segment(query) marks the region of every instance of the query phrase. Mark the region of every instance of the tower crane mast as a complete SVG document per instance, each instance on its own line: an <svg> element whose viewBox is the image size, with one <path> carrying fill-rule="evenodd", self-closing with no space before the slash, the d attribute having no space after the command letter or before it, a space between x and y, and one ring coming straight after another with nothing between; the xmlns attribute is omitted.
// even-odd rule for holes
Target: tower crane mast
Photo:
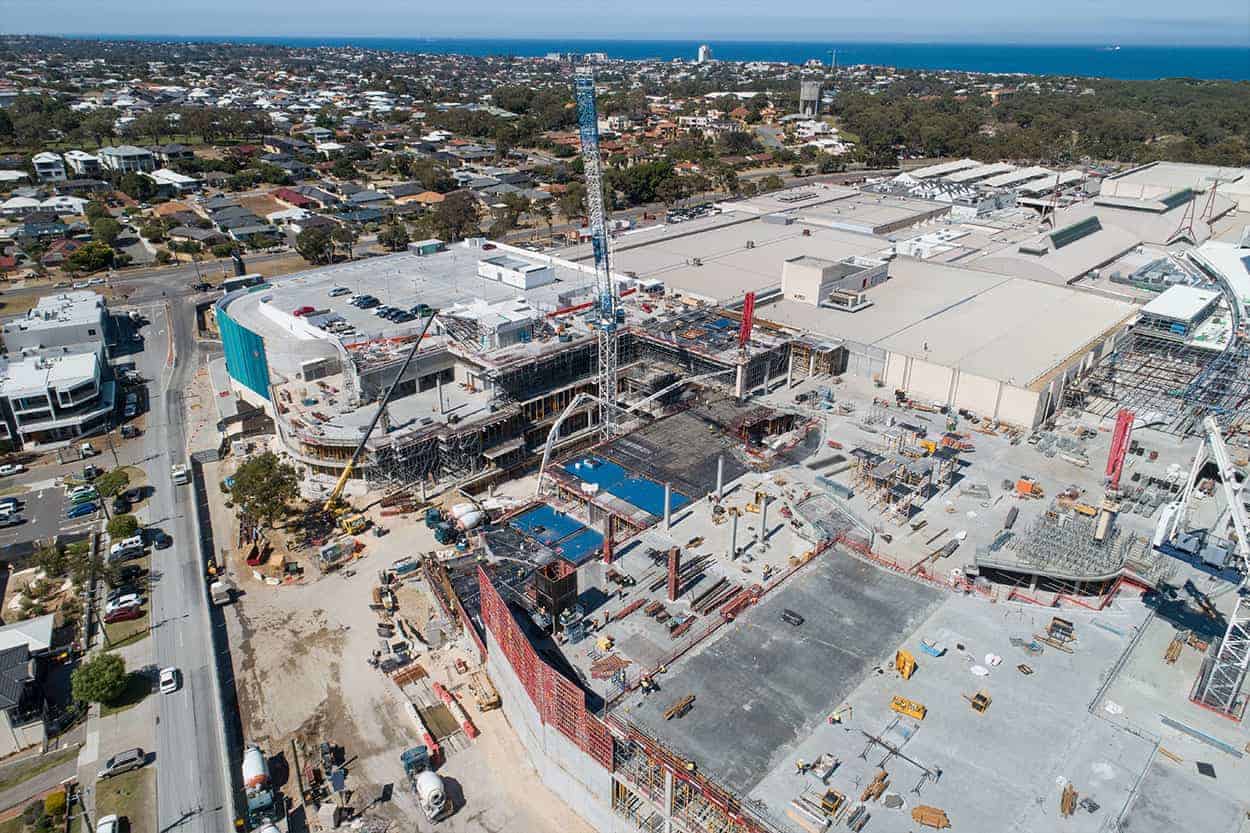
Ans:
<svg viewBox="0 0 1250 833"><path fill-rule="evenodd" d="M606 439L616 435L618 388L617 370L619 334L617 316L618 297L611 275L609 243L603 196L603 184L593 70L589 67L579 67L574 79L580 143L585 175L587 211L594 258L596 304L598 315L595 324L598 343L598 394L601 436Z"/></svg>

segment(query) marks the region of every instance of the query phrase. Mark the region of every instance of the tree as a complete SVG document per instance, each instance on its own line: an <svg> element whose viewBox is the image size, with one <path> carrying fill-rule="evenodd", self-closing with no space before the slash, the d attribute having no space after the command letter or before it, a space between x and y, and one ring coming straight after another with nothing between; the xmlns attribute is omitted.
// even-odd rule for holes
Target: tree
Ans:
<svg viewBox="0 0 1250 833"><path fill-rule="evenodd" d="M402 223L392 222L378 233L378 243L389 251L402 251L410 241L409 233Z"/></svg>
<svg viewBox="0 0 1250 833"><path fill-rule="evenodd" d="M156 195L156 185L152 180L136 172L131 172L120 176L117 188L138 202L145 202Z"/></svg>
<svg viewBox="0 0 1250 833"><path fill-rule="evenodd" d="M83 662L71 673L71 689L75 700L82 702L108 704L117 701L125 691L128 679L124 658L114 653L101 653Z"/></svg>
<svg viewBox="0 0 1250 833"><path fill-rule="evenodd" d="M107 245L112 246L119 236L121 232L121 225L115 220L110 217L103 217L92 222L92 234L94 239Z"/></svg>
<svg viewBox="0 0 1250 833"><path fill-rule="evenodd" d="M298 497L299 476L292 465L282 462L273 452L266 452L251 458L240 466L234 476L234 484L231 490L232 499L246 514L257 521L272 524L285 514L288 502Z"/></svg>
<svg viewBox="0 0 1250 833"><path fill-rule="evenodd" d="M349 180L355 178L358 174L354 164L351 160L344 156L339 156L334 162L331 168L331 173L337 178L341 180Z"/></svg>
<svg viewBox="0 0 1250 833"><path fill-rule="evenodd" d="M439 232L439 236L447 242L450 242L479 234L477 205L472 195L464 191L450 193L436 208L434 214L435 227Z"/></svg>
<svg viewBox="0 0 1250 833"><path fill-rule="evenodd" d="M325 227L315 226L303 230L297 235L295 244L297 252L309 262L314 264L331 262L333 254L333 244L330 233Z"/></svg>
<svg viewBox="0 0 1250 833"><path fill-rule="evenodd" d="M111 216L106 206L102 203L95 200L88 202L84 209L84 214L89 223L93 223L97 220L102 218Z"/></svg>
<svg viewBox="0 0 1250 833"><path fill-rule="evenodd" d="M73 272L84 273L95 272L108 267L113 264L115 257L113 249L103 242L95 241L85 244L69 255L65 262L66 268Z"/></svg>
<svg viewBox="0 0 1250 833"><path fill-rule="evenodd" d="M155 260L158 264L163 265L170 263L173 259L172 253L166 249L159 249L154 253Z"/></svg>
<svg viewBox="0 0 1250 833"><path fill-rule="evenodd" d="M353 259L353 247L359 237L358 232L350 226L346 225L341 225L334 228L331 234L332 245L336 247L340 246L345 249L349 260Z"/></svg>
<svg viewBox="0 0 1250 833"><path fill-rule="evenodd" d="M770 191L782 189L784 186L784 182L777 174L769 174L759 183L759 191Z"/></svg>
<svg viewBox="0 0 1250 833"><path fill-rule="evenodd" d="M582 183L570 183L565 191L558 199L560 214L567 219L571 219L585 213L586 188Z"/></svg>
<svg viewBox="0 0 1250 833"><path fill-rule="evenodd" d="M115 496L128 487L130 480L130 476L126 468L120 467L111 470L97 477L92 484L100 495L106 498Z"/></svg>
<svg viewBox="0 0 1250 833"><path fill-rule="evenodd" d="M114 541L117 541L134 536L138 532L139 526L137 518L131 514L120 514L113 517L109 522L106 528L110 538Z"/></svg>
<svg viewBox="0 0 1250 833"><path fill-rule="evenodd" d="M537 205L536 213L547 229L548 237L552 235L553 221L553 212L548 200Z"/></svg>

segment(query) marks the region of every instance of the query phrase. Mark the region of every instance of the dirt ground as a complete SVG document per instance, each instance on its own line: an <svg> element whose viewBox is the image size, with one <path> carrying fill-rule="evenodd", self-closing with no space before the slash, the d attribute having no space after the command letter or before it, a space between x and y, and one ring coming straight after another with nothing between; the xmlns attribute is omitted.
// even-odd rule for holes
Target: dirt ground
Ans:
<svg viewBox="0 0 1250 833"><path fill-rule="evenodd" d="M289 758L292 738L311 750L324 740L343 747L356 808L371 803L388 784L393 786L391 803L374 805L370 812L422 830L430 829L406 786L399 760L401 751L422 741L404 706L411 696L421 706L429 706L428 683L438 679L452 691L481 732L474 741L459 732L445 742L446 759L439 770L458 809L437 828L449 831L521 831L577 833L591 829L539 781L501 709L479 713L465 674L454 669L457 657L474 670L479 664L475 647L465 634L436 650L420 650L417 660L430 677L401 691L391 679L366 663L377 642L377 615L368 607L378 571L399 559L435 549L436 545L418 513L404 518L385 518L390 534L378 540L366 534L363 554L350 568L320 577L311 569L302 583L275 586L256 581L247 570L232 570L242 595L227 613L245 743L257 742L271 755L283 753ZM400 615L424 633L443 616L420 578L399 587ZM214 531L219 549L235 540L231 514L213 497ZM205 477L211 485L221 478L218 465L209 465ZM298 797L294 780L283 788L287 797Z"/></svg>

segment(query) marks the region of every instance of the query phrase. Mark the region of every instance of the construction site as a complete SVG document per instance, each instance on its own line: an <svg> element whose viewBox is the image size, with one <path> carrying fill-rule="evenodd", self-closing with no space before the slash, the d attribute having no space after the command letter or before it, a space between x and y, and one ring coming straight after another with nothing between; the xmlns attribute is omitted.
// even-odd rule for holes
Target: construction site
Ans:
<svg viewBox="0 0 1250 833"><path fill-rule="evenodd" d="M1097 269L1122 257L1129 228L1113 211L1075 229L1054 219L1057 203L952 205L815 186L749 200L687 225L612 238L603 212L593 78L576 74L591 245L547 256L482 241L322 269L222 297L213 311L227 349L214 379L219 410L245 403L272 418L273 430L248 442L277 452L302 473L302 499L328 522L275 560L248 556L249 533L222 508L214 520L238 546L221 564L243 588L232 625L245 637L285 619L309 632L307 658L255 646L241 671L246 726L268 743L307 749L339 713L357 791L408 780L381 815L462 830L477 824L614 833L811 833L824 830L1241 831L1246 823L1250 744L1244 684L1250 661L1249 534L1242 488L1250 462L1242 279L1184 270L1185 278L1111 291ZM361 309L333 317L350 292L426 307L398 328L368 333ZM1020 253L1069 269L1078 242L1089 267L1069 281L1010 267ZM1195 190L1187 199L1207 235L1219 234L1229 210ZM303 694L289 716L265 699L274 681ZM237 438L217 477L247 459ZM509 770L506 779L483 778L483 761ZM435 802L423 772L445 779Z"/></svg>

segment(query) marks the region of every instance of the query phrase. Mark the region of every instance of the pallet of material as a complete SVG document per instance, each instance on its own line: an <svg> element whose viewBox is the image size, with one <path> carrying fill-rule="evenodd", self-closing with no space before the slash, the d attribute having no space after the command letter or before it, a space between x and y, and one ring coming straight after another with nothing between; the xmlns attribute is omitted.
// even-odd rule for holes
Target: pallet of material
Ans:
<svg viewBox="0 0 1250 833"><path fill-rule="evenodd" d="M620 621L633 613L645 605L645 599L638 599L631 603L621 610L616 613L612 616L612 621Z"/></svg>
<svg viewBox="0 0 1250 833"><path fill-rule="evenodd" d="M676 639L678 638L688 631L693 625L696 620L695 616L691 616L671 630L670 633L671 638Z"/></svg>
<svg viewBox="0 0 1250 833"><path fill-rule="evenodd" d="M644 614L649 617L655 617L663 608L663 604L657 600L646 605L644 609Z"/></svg>
<svg viewBox="0 0 1250 833"><path fill-rule="evenodd" d="M943 829L951 827L949 819L943 810L927 805L920 805L912 809L911 815L914 821L925 826L936 829Z"/></svg>
<svg viewBox="0 0 1250 833"><path fill-rule="evenodd" d="M796 800L787 807L786 814L801 829L810 833L822 833L830 826L830 820L809 810Z"/></svg>

